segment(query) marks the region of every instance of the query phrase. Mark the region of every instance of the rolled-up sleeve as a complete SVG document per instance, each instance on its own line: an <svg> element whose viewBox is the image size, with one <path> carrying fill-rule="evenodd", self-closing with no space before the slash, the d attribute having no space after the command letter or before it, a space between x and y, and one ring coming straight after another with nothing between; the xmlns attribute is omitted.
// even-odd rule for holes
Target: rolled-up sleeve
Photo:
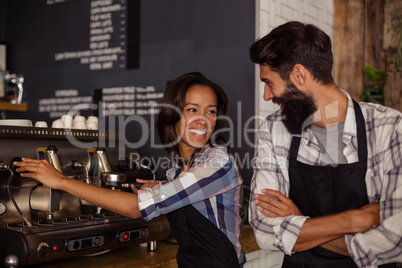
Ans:
<svg viewBox="0 0 402 268"><path fill-rule="evenodd" d="M308 217L292 215L292 216L271 218L264 215L259 211L258 206L253 202L255 201L254 194L261 194L262 189L267 188L280 191L288 197L289 187L288 179L284 176L288 176L287 169L286 151L274 153L272 138L267 126L263 124L258 131L258 143L256 148L253 166L254 172L251 184L251 192L249 208L249 221L254 230L256 240L260 248L264 249L270 252L280 252L290 255L295 244L303 224Z"/></svg>
<svg viewBox="0 0 402 268"><path fill-rule="evenodd" d="M385 220L377 227L367 232L350 235L345 236L349 252L351 256L354 260L358 267L377 267L377 266L385 263L402 262L402 229L401 225L402 221L402 214L398 214Z"/></svg>
<svg viewBox="0 0 402 268"><path fill-rule="evenodd" d="M400 118L395 126L389 142L384 145L387 149L385 152L377 155L373 158L371 166L368 172L369 177L378 182L381 187L373 188L378 189L373 195L381 196L379 200L381 221L379 225L367 232L347 235L346 240L349 252L358 267L374 267L386 263L402 263L402 124Z"/></svg>
<svg viewBox="0 0 402 268"><path fill-rule="evenodd" d="M239 186L241 182L236 180L237 176L233 176L233 172L235 172L234 163L225 150L213 148L208 154L207 157L198 162L186 172L181 172L177 178L167 183L158 185L152 188L148 188L138 191L138 206L144 219L149 220L162 214L170 212L185 206L211 197Z"/></svg>

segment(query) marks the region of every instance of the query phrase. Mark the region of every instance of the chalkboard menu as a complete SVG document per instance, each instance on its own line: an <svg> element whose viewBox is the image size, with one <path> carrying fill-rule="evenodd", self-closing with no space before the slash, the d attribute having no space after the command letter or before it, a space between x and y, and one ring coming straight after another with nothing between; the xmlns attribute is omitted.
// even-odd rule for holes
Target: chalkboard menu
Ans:
<svg viewBox="0 0 402 268"><path fill-rule="evenodd" d="M139 0L100 0L96 1L82 0L44 0L42 1L16 1L6 8L30 18L30 20L13 21L10 34L18 34L22 31L22 37L31 42L15 44L15 61L21 69L60 68L61 72L67 71L72 74L75 70L83 74L95 74L105 70L109 73L118 72L139 68L139 42L140 4ZM43 120L47 117L51 120L62 116L76 105L84 103L92 103L93 99L91 89L54 87L46 94L40 92L37 106ZM127 108L134 108L134 102L126 103L116 101L116 106ZM131 115L135 109L125 109L125 115ZM30 94L29 80L26 79L27 94ZM41 76L44 81L52 81L51 77ZM82 80L78 73L75 79ZM17 26L13 23L23 23L23 25Z"/></svg>
<svg viewBox="0 0 402 268"><path fill-rule="evenodd" d="M115 4L113 0L90 2L88 13L89 19L89 31L88 46L85 50L73 51L64 51L56 52L54 56L55 61L74 61L83 65L87 65L89 70L99 70L112 69L117 70L126 68L126 54L127 44L126 39L127 17L127 4L125 0ZM67 1L46 0L50 10L53 5L61 5ZM72 24L76 16L71 16L71 20L66 23ZM80 7L87 9L85 5L77 5L78 9ZM71 29L72 35L76 29Z"/></svg>
<svg viewBox="0 0 402 268"><path fill-rule="evenodd" d="M17 0L0 0L1 13L0 42L8 43L8 72L24 75L24 92L23 101L28 104L28 113L7 113L7 118L27 118L33 121L47 121L49 125L74 107L82 107L76 111L85 116L98 115L107 117L107 122L114 125L117 130L119 121L125 120L124 129L128 143L138 145L141 154L149 157L167 154L156 146L160 142L154 132L154 121L158 111L155 107L161 102L165 88L169 81L185 73L196 71L201 72L225 89L229 97L229 115L233 121L233 133L230 133L232 151L242 157L239 161L248 162L252 158L253 148L243 141L254 139L253 132L242 132L246 122L254 116L254 66L248 58L248 48L254 40L255 1L225 0ZM252 167L248 165L242 172L246 181L251 178ZM99 112L99 101L104 104L104 110ZM147 121L147 128L141 126ZM250 157L244 161L243 155Z"/></svg>

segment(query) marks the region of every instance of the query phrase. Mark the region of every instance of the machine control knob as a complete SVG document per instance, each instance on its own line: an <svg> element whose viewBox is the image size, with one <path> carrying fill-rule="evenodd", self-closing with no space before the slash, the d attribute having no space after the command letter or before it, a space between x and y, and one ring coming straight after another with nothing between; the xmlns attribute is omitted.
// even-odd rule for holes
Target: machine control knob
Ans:
<svg viewBox="0 0 402 268"><path fill-rule="evenodd" d="M73 249L79 249L80 245L80 242L78 241L74 241L73 245Z"/></svg>
<svg viewBox="0 0 402 268"><path fill-rule="evenodd" d="M0 203L0 215L4 214L6 211L6 206L2 203Z"/></svg>
<svg viewBox="0 0 402 268"><path fill-rule="evenodd" d="M19 258L15 255L8 255L5 259L4 261L7 268L14 268L18 267L19 263Z"/></svg>
<svg viewBox="0 0 402 268"><path fill-rule="evenodd" d="M0 171L7 170L8 168L7 164L2 161L0 161Z"/></svg>
<svg viewBox="0 0 402 268"><path fill-rule="evenodd" d="M13 172L14 175L16 176L20 176L20 173L16 172L16 169L19 168L14 165L14 162L18 161L16 162L22 161L22 158L20 157L15 157L11 159L9 167Z"/></svg>
<svg viewBox="0 0 402 268"><path fill-rule="evenodd" d="M56 146L55 145L52 145L48 146L46 150L49 151L58 152L58 150Z"/></svg>
<svg viewBox="0 0 402 268"><path fill-rule="evenodd" d="M38 247L37 252L39 256L44 257L48 254L50 246L46 243L41 243Z"/></svg>

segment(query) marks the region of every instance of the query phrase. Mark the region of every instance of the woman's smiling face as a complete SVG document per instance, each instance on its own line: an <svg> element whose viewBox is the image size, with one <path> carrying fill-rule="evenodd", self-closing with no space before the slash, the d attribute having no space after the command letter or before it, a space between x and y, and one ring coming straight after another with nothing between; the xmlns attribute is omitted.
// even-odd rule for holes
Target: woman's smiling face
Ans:
<svg viewBox="0 0 402 268"><path fill-rule="evenodd" d="M183 110L183 114L180 120L176 125L176 131L179 143L178 144L181 156L186 160L190 158L196 148L203 147L209 140L216 126L217 108L217 97L213 89L207 86L198 85L194 85L187 90Z"/></svg>

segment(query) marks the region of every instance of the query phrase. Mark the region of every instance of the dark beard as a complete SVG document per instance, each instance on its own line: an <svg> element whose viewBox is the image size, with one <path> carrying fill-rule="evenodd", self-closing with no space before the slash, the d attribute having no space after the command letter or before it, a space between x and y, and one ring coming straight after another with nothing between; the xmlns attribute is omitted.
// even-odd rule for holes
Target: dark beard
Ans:
<svg viewBox="0 0 402 268"><path fill-rule="evenodd" d="M282 105L282 119L286 127L291 134L301 134L302 130L306 127L312 124L313 120L313 116L312 116L317 109L313 97L308 95L301 91L290 81L289 81L286 88L284 92L280 98L273 98L273 102Z"/></svg>

